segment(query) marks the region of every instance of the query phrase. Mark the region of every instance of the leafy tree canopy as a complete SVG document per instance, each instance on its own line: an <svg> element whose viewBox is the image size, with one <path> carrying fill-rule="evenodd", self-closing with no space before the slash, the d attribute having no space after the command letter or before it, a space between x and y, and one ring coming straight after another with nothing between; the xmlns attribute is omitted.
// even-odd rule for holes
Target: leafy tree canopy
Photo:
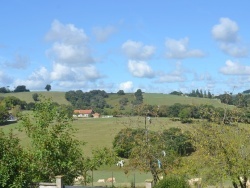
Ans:
<svg viewBox="0 0 250 188"><path fill-rule="evenodd" d="M49 91L51 90L51 85L47 84L45 87L46 90Z"/></svg>
<svg viewBox="0 0 250 188"><path fill-rule="evenodd" d="M53 104L51 100L45 99L37 103L36 103L34 111L32 115L24 115L22 118L22 125L21 129L26 132L28 136L31 140L32 146L32 167L33 181L37 182L49 182L53 181L56 175L64 175L64 182L67 184L73 184L74 178L81 174L83 162L83 158L82 153L80 147L83 143L80 142L73 137L74 130L71 124L71 119L69 119L67 114L62 108L58 109L58 107Z"/></svg>
<svg viewBox="0 0 250 188"><path fill-rule="evenodd" d="M24 85L21 85L17 86L14 90L14 92L28 92L31 90L26 89L26 86Z"/></svg>
<svg viewBox="0 0 250 188"><path fill-rule="evenodd" d="M119 95L125 95L125 92L122 90L120 90L116 93Z"/></svg>
<svg viewBox="0 0 250 188"><path fill-rule="evenodd" d="M29 185L32 181L30 161L30 157L28 153L23 150L19 143L19 139L14 137L12 130L9 134L5 134L0 128L0 143L1 147L0 152L0 186L1 188L20 187L29 187Z"/></svg>

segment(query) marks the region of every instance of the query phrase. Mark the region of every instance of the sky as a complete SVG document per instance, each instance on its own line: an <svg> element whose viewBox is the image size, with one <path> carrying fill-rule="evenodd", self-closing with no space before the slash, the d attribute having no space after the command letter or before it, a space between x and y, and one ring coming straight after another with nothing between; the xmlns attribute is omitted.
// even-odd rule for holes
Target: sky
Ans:
<svg viewBox="0 0 250 188"><path fill-rule="evenodd" d="M138 88L147 93L169 93L173 91L179 91L185 93L189 93L193 90L209 91L213 94L236 93L250 89L250 21L249 0L162 0L74 0L70 1L62 0L44 0L40 1L26 0L0 0L0 87L7 87L12 90L19 85L24 85L31 91L45 91L45 86L50 83L52 91L60 91L81 90L85 92L92 90L103 90L109 93L115 93L122 89L125 93L135 92Z"/></svg>

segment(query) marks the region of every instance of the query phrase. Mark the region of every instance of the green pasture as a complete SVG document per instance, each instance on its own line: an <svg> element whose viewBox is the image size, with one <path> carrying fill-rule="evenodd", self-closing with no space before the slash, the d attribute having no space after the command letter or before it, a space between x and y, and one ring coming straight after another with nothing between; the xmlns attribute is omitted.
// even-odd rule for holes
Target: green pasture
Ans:
<svg viewBox="0 0 250 188"><path fill-rule="evenodd" d="M138 127L145 128L145 117L122 117L120 118L81 118L75 119L72 123L72 127L76 128L75 137L81 141L85 141L86 143L82 148L83 152L85 156L91 156L91 152L93 149L107 147L112 147L112 142L116 134L122 129L128 127ZM106 179L113 176L116 178L115 186L120 187L130 187L131 182L133 182L135 177L136 187L145 187L145 180L151 178L151 174L141 173L138 171L132 171L127 174L124 173L123 169L118 167L114 164L113 166L104 166L100 169L93 172L93 178L94 185L107 186L111 186L111 183L97 183L97 179ZM167 118L152 118L152 123L150 124L146 120L146 126L149 130L153 130L166 129L172 127L179 127L184 129L188 129L188 126L180 123L181 122L173 122ZM15 136L20 138L22 146L29 146L29 140L26 134L23 132L18 131L17 127L21 126L20 120L19 122L0 127L2 129L6 132L8 132L12 129Z"/></svg>
<svg viewBox="0 0 250 188"><path fill-rule="evenodd" d="M225 105L221 103L220 100L216 99L201 98L195 97L181 96L165 94L157 93L145 93L143 94L144 102L145 104L156 105L168 105L168 106L172 105L176 103L184 104L193 105L207 104L212 105L216 107L222 107Z"/></svg>
<svg viewBox="0 0 250 188"><path fill-rule="evenodd" d="M193 126L189 124L183 124L178 121L172 121L168 118L152 118L151 125L147 120L145 125L145 117L121 117L119 118L80 118L76 119L72 122L72 126L76 128L75 137L80 140L86 142L82 149L85 156L91 156L91 152L93 149L107 147L112 147L112 142L116 134L122 129L126 127L139 127L144 128L146 127L150 130L160 130L167 129L171 127L178 127L184 130L191 130ZM123 169L118 167L115 164L111 166L103 166L99 169L93 172L93 186L111 186L111 183L97 183L98 179L106 179L112 176L116 178L116 182L114 185L117 187L130 187L135 178L136 187L145 187L145 180L152 178L150 173L142 173L136 170L133 170L126 174ZM18 123L6 125L7 126L0 126L0 128L7 132L13 129L14 135L21 139L21 144L24 146L29 146L29 140L25 133L18 131L17 127L21 126L20 120ZM224 185L225 188L229 187L230 183L228 183ZM88 184L91 185L92 183Z"/></svg>
<svg viewBox="0 0 250 188"><path fill-rule="evenodd" d="M216 107L223 107L226 106L219 101L221 100L215 99L202 98L194 97L190 97L173 95L158 93L143 93L144 103L144 104L157 105L172 105L176 103L193 105L208 104L212 105ZM65 98L65 92L47 91L33 91L32 92L28 92L6 93L0 93L0 97L13 96L14 96L28 103L30 102L34 102L32 95L35 93L42 95L46 98L50 98L55 102L59 104L70 104ZM119 100L126 97L129 101L127 106L125 106L125 110L129 110L131 109L131 105L130 105L133 100L135 100L134 95L134 93L127 93L124 95L119 95L115 93L110 93L108 98L105 99L107 103L115 108L120 106L119 104Z"/></svg>
<svg viewBox="0 0 250 188"><path fill-rule="evenodd" d="M72 125L76 130L74 134L77 139L86 143L82 148L84 155L91 156L91 151L96 148L112 147L112 142L117 133L122 129L127 127L136 128L145 128L145 117L123 117L117 118L113 117L111 118L78 118L73 120ZM167 129L171 127L179 127L183 129L189 129L189 126L181 123L177 121L173 122L167 118L152 118L151 125L146 119L146 127L150 130L154 130ZM21 120L19 122L0 127L6 132L10 131L11 128L14 134L20 139L23 146L29 146L29 140L27 136L24 132L20 132L17 128L21 126Z"/></svg>
<svg viewBox="0 0 250 188"><path fill-rule="evenodd" d="M39 94L37 95L42 95L47 98L50 98L54 101L52 102L57 102L59 104L70 104L65 98L65 92L47 91L33 91L31 92L26 92L8 93L0 93L0 97L14 96L15 97L20 98L18 99L28 102L26 103L33 102L34 102L34 100L32 96L35 93Z"/></svg>

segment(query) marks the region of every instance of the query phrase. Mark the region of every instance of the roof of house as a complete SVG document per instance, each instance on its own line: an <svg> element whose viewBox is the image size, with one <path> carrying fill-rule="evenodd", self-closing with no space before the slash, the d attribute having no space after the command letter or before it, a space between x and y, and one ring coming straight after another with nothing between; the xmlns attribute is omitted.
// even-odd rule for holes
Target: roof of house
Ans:
<svg viewBox="0 0 250 188"><path fill-rule="evenodd" d="M93 110L91 109L89 110L74 110L74 113L77 114L77 113L80 114L92 114L93 112Z"/></svg>

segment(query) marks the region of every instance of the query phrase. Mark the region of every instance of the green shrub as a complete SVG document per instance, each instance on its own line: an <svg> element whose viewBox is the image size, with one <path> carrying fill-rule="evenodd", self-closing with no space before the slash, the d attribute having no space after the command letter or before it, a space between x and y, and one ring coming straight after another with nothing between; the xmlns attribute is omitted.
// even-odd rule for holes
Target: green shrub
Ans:
<svg viewBox="0 0 250 188"><path fill-rule="evenodd" d="M154 188L190 188L189 184L188 183L183 177L173 176L167 176L154 186Z"/></svg>

